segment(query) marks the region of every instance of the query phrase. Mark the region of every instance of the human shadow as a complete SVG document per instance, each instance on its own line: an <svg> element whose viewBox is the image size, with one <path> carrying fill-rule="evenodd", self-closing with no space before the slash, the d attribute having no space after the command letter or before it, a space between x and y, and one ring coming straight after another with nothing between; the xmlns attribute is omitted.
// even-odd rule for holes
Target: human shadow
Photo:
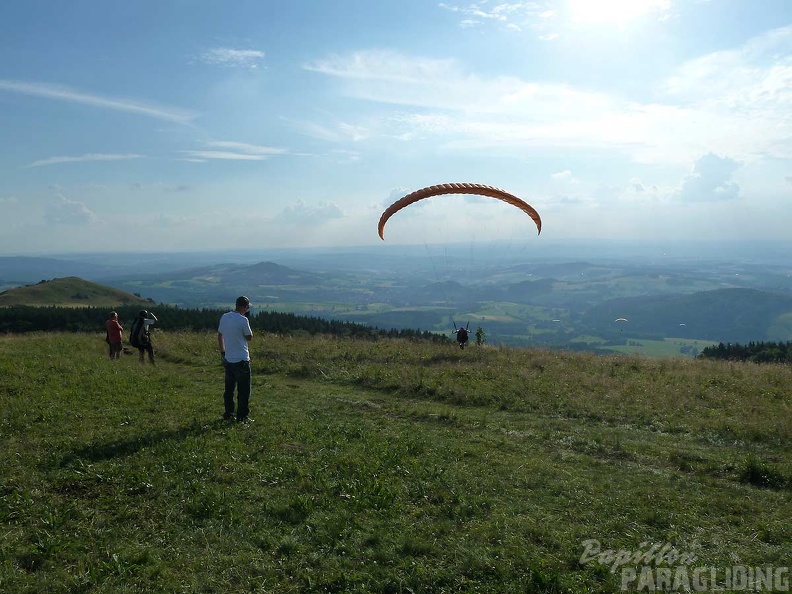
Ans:
<svg viewBox="0 0 792 594"><path fill-rule="evenodd" d="M134 455L142 449L168 441L182 441L188 438L204 434L222 427L228 427L228 422L221 420L216 420L207 422L196 421L188 426L176 429L158 431L143 435L134 436L126 439L91 444L74 450L64 455L60 462L60 466L64 467L78 460L96 462L108 460L119 457Z"/></svg>

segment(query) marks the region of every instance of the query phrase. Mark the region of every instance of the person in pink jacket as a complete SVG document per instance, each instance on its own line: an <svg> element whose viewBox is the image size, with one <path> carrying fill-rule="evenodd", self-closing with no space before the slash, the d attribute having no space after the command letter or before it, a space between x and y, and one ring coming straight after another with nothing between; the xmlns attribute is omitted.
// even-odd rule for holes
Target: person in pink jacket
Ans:
<svg viewBox="0 0 792 594"><path fill-rule="evenodd" d="M122 349L123 326L119 323L117 312L112 311L109 318L106 322L106 327L107 335L106 340L109 346L109 356L111 360L115 359L119 359Z"/></svg>

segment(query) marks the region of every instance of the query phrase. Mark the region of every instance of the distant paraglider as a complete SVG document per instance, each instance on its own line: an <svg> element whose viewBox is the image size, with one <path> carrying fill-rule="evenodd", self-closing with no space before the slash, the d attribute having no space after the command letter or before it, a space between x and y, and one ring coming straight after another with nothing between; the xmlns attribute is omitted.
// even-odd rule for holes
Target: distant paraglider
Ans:
<svg viewBox="0 0 792 594"><path fill-rule="evenodd" d="M621 318L617 318L617 319L613 321L617 322L626 322L629 320L627 319L622 317Z"/></svg>
<svg viewBox="0 0 792 594"><path fill-rule="evenodd" d="M406 195L389 206L382 214L378 224L378 234L384 241L384 227L390 217L400 210L418 201L435 196L449 194L475 194L494 198L515 206L531 217L536 225L539 233L541 233L542 224L540 216L536 210L522 199L496 187L473 183L448 183L426 187Z"/></svg>

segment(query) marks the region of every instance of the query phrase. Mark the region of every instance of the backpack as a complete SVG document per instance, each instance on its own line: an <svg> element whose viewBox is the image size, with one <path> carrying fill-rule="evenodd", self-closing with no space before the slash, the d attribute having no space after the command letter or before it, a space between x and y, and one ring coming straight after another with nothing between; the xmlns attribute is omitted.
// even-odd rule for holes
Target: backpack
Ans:
<svg viewBox="0 0 792 594"><path fill-rule="evenodd" d="M138 318L133 322L130 334L129 342L132 347L141 348L149 344L149 339L148 332L145 331L146 327L142 318Z"/></svg>

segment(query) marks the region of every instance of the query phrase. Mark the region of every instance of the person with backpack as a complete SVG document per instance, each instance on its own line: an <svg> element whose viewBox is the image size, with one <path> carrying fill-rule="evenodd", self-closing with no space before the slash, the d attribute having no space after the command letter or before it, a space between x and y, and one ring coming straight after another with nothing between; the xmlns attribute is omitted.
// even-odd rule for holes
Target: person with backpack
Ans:
<svg viewBox="0 0 792 594"><path fill-rule="evenodd" d="M139 363L144 364L145 360L144 356L147 352L150 363L155 365L153 347L149 329L151 325L158 321L155 315L151 312L145 310L141 310L132 325L130 332L130 345L138 349L139 353Z"/></svg>
<svg viewBox="0 0 792 594"><path fill-rule="evenodd" d="M235 310L222 314L218 328L218 344L225 371L224 398L224 420L232 420L235 414L234 401L234 392L237 392L236 420L240 422L249 422L249 402L251 391L251 374L250 357L248 344L252 339L253 334L250 326L249 317L250 301L246 296L241 296L236 299Z"/></svg>

